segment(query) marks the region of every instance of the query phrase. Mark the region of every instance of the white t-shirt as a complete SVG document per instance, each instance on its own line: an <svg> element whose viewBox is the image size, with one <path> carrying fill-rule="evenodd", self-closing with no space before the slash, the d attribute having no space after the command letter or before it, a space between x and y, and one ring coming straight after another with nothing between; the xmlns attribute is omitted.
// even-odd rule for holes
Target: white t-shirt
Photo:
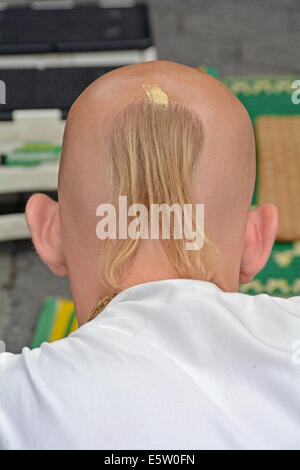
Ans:
<svg viewBox="0 0 300 470"><path fill-rule="evenodd" d="M300 449L300 296L285 300L264 295L250 296L238 293L225 293L212 283L193 280L176 279L146 283L129 288L115 297L98 317L80 328L69 337L33 350L24 348L21 354L1 353L0 358L0 449L256 449Z"/></svg>

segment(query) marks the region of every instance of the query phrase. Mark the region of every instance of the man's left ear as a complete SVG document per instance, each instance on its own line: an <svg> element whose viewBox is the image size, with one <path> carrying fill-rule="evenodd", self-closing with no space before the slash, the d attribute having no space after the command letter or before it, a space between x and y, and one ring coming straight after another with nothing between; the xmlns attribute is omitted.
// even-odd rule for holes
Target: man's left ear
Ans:
<svg viewBox="0 0 300 470"><path fill-rule="evenodd" d="M249 211L248 216L245 235L244 246L240 268L240 274L239 283L249 283L259 271L261 271L267 262L271 252L275 239L278 227L278 212L276 206L270 203L266 203L256 209Z"/></svg>
<svg viewBox="0 0 300 470"><path fill-rule="evenodd" d="M65 260L58 207L58 203L47 196L43 194L35 194L27 201L26 212L26 221L31 234L34 245L41 259L46 263L53 273L59 276L63 276L67 275L67 266Z"/></svg>

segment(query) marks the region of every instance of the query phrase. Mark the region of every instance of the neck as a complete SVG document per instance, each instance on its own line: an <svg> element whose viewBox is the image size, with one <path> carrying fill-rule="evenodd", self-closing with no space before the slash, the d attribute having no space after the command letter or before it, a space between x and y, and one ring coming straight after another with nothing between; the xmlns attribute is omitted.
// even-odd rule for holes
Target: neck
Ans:
<svg viewBox="0 0 300 470"><path fill-rule="evenodd" d="M120 289L107 288L100 284L96 277L90 282L84 285L80 284L76 290L77 296L72 292L74 297L79 326L83 324L87 321L96 305L104 298L136 285L156 281L171 279L178 279L182 277L178 273L166 256L164 252L147 252L147 249L139 250L133 260L124 277L120 282ZM238 276L232 276L232 272L219 272L220 267L219 264L210 280L200 276L192 279L208 281L215 284L221 289L226 292L234 292L238 290Z"/></svg>

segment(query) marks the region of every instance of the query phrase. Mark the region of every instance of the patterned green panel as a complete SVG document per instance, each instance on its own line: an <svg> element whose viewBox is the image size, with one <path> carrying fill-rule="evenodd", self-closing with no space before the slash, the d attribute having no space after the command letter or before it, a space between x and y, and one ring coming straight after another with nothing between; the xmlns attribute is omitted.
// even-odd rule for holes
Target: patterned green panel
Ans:
<svg viewBox="0 0 300 470"><path fill-rule="evenodd" d="M276 296L288 297L300 295L300 242L299 241L292 243L275 243L271 256L266 266L255 278L252 282L240 286L240 291L244 293L253 294L267 293Z"/></svg>

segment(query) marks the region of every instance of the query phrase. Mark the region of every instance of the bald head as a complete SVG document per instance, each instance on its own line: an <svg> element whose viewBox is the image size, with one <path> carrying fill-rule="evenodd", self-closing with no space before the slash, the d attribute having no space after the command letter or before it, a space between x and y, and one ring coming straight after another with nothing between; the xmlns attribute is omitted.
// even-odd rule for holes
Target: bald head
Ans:
<svg viewBox="0 0 300 470"><path fill-rule="evenodd" d="M255 178L255 147L252 126L247 112L235 96L220 81L195 69L168 61L155 61L116 69L95 81L83 92L72 106L66 123L59 175L59 204L42 195L33 195L27 206L27 219L37 250L42 258L56 274L69 276L80 325L101 295L110 294L110 289L99 280L99 266L107 257L102 241L96 238L96 207L107 202L111 191L118 195L123 178L122 194L130 193L132 203L140 203L140 195L145 201L172 202L172 195L181 202L202 203L205 210L205 232L221 255L213 266L213 275L209 280L225 290L237 290L239 282L248 282L264 265L268 258L277 229L276 208L266 205L249 213ZM203 273L192 271L183 276L176 263L176 256L168 258L160 243L142 239L134 257L122 280L122 288L144 282L170 278L187 277L204 280ZM112 166L119 171L117 180L109 181L108 173ZM136 245L125 247L122 253L133 253ZM149 108L142 103L153 103ZM182 252L177 252L183 260Z"/></svg>
<svg viewBox="0 0 300 470"><path fill-rule="evenodd" d="M255 150L252 126L247 112L235 96L221 82L202 72L176 63L164 61L157 61L133 65L114 70L95 81L83 92L73 105L68 117L64 139L59 179L59 198L63 220L68 222L68 226L76 225L76 234L85 240L89 233L95 237L95 208L98 204L107 200L108 193L107 176L107 159L109 142L116 116L130 104L147 99L161 100L181 104L197 115L201 121L203 129L203 144L198 156L198 163L192 176L192 184L195 200L205 204L206 216L206 225L214 239L225 246L238 242L245 225L247 213L252 196L255 176ZM94 251L93 242L87 244Z"/></svg>

